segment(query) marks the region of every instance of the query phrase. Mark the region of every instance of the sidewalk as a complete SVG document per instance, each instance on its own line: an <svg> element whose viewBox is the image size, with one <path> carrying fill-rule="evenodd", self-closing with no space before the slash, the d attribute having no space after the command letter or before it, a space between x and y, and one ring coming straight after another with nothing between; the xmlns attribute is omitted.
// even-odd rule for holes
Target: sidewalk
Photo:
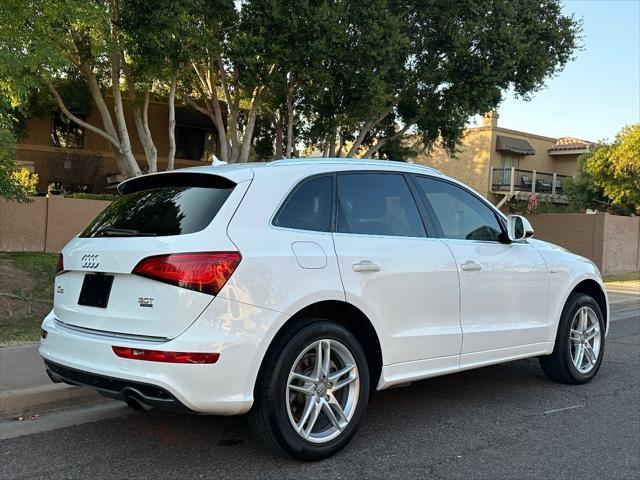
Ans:
<svg viewBox="0 0 640 480"><path fill-rule="evenodd" d="M92 389L67 385L62 383L54 384L46 374L44 364L37 351L38 345L33 343L32 345L0 348L0 418L31 414L78 403L97 402L104 399Z"/></svg>
<svg viewBox="0 0 640 480"><path fill-rule="evenodd" d="M37 344L24 346L0 348L0 418L36 413L73 404L106 401L111 401L96 393L93 389L82 387L75 387L64 384L54 384L45 373L45 368L42 360L37 353ZM640 282L625 282L621 283L606 284L609 293L611 316L614 321L640 315Z"/></svg>

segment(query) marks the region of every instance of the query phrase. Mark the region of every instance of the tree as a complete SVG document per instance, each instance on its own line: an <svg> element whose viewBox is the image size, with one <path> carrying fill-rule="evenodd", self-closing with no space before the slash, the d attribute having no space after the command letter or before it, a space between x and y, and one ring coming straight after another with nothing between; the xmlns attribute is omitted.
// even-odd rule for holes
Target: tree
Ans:
<svg viewBox="0 0 640 480"><path fill-rule="evenodd" d="M174 107L177 70L182 67L180 52L180 31L169 28L174 26L178 29L186 24L172 16L171 2L159 0L148 2L128 0L7 0L0 3L0 17L5 19L0 26L0 69L12 76L32 79L33 88L46 87L64 115L89 131L107 140L116 160L120 172L126 176L140 175L141 171L132 151L129 127L125 119L123 93L128 97L132 107L136 130L144 149L149 172L157 171L157 150L152 138L147 115L151 92L168 90L170 109L170 124L175 125ZM94 126L75 115L59 88L59 81L78 76L83 78L103 124ZM173 153L169 154L169 168L173 167ZM169 128L169 136L173 140L173 128Z"/></svg>
<svg viewBox="0 0 640 480"><path fill-rule="evenodd" d="M129 94L133 109L135 123L142 144L148 159L153 159L150 163L157 164L157 150L152 138L148 123L148 109L151 92L168 98L169 129L168 127L169 149L167 160L167 170L173 170L175 163L175 106L180 73L189 67L184 40L190 33L184 29L190 24L183 18L188 4L183 0L156 0L152 2L145 0L123 0L119 25L123 32L123 44L126 55L125 68Z"/></svg>
<svg viewBox="0 0 640 480"><path fill-rule="evenodd" d="M578 175L570 184L567 192L574 204L581 208L591 208L609 204L626 213L640 214L640 124L625 127L617 134L613 143L602 143L586 154L581 157Z"/></svg>
<svg viewBox="0 0 640 480"><path fill-rule="evenodd" d="M290 156L292 144L301 139L322 151L324 156L384 156L403 153L399 141L408 130L417 133L427 148L439 139L445 148L453 151L470 116L494 109L508 88L524 98L541 88L545 80L562 69L579 44L580 22L562 14L559 0L472 0L453 2L438 0L373 0L366 2L339 0L304 1L278 0L249 0L243 3L239 16L241 25L248 26L264 47L260 52L275 66L262 95L261 107L272 119L276 140L276 156ZM282 136L286 136L286 148L282 147Z"/></svg>
<svg viewBox="0 0 640 480"><path fill-rule="evenodd" d="M220 144L221 160L231 163L244 162L248 160L261 98L274 67L273 61L265 56L265 38L256 31L246 10L236 10L233 0L196 0L191 2L185 0L183 17L186 21L185 29L187 33L182 40L188 46L187 53L190 66L192 91L187 100L190 105L210 118L216 129Z"/></svg>
<svg viewBox="0 0 640 480"><path fill-rule="evenodd" d="M577 44L581 23L562 14L558 0L523 0L516 2L508 0L482 0L451 2L436 0L403 0L392 3L391 9L399 19L407 45L403 50L402 67L390 82L394 86L393 95L385 94L393 100L359 127L358 138L371 146L363 156L372 156L388 142L410 129L415 129L427 148L440 138L444 147L453 151L470 116L494 109L501 101L504 91L511 88L519 95L526 97L543 86L546 79L560 71L569 60ZM396 125L396 129L378 128L391 119Z"/></svg>
<svg viewBox="0 0 640 480"><path fill-rule="evenodd" d="M0 198L22 202L28 201L28 196L33 193L34 179L30 176L26 170L22 171L18 167L15 162L16 150L16 135L15 133L17 121L11 113L11 105L5 96L7 92L5 88L0 88L0 101Z"/></svg>

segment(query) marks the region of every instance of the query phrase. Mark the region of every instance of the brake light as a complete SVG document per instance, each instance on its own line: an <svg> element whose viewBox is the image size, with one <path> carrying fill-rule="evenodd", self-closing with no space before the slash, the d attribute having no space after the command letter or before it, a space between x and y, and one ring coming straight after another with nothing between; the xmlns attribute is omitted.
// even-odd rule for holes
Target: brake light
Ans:
<svg viewBox="0 0 640 480"><path fill-rule="evenodd" d="M241 255L237 252L216 252L214 253L192 253L161 255L145 258L137 264L132 273L138 275L174 285L208 294L215 295L219 292L234 272L241 260Z"/></svg>
<svg viewBox="0 0 640 480"><path fill-rule="evenodd" d="M116 356L123 358L168 363L195 364L211 364L216 363L219 358L219 353L181 352L162 351L150 350L116 346L111 347Z"/></svg>
<svg viewBox="0 0 640 480"><path fill-rule="evenodd" d="M64 272L64 262L62 253L60 253L57 258L56 269L55 275L56 274L57 275L63 272Z"/></svg>

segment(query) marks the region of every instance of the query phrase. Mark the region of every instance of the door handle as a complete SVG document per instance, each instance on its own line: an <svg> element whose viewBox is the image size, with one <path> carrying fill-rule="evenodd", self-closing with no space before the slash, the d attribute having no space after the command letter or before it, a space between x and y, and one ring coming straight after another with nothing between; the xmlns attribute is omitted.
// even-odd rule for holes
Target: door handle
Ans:
<svg viewBox="0 0 640 480"><path fill-rule="evenodd" d="M466 271L478 271L482 269L482 267L479 263L472 261L467 261L461 264L461 270Z"/></svg>
<svg viewBox="0 0 640 480"><path fill-rule="evenodd" d="M353 264L352 267L354 271L359 272L376 272L380 270L380 266L372 261L366 260L361 261Z"/></svg>

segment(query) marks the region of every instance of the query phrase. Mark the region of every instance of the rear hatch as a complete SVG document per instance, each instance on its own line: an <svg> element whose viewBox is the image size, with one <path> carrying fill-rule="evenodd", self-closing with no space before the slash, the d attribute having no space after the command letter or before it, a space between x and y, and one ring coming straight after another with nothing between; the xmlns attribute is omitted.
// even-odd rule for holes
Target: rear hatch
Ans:
<svg viewBox="0 0 640 480"><path fill-rule="evenodd" d="M177 173L149 175L125 182L120 189L124 194L106 209L78 236L62 250L63 271L56 276L54 295L54 315L57 320L72 328L160 340L176 337L193 323L214 298L212 290L193 288L193 284L171 280L171 271L166 270L166 263L133 272L142 261L151 257L160 258L203 258L193 253L209 255L239 255L235 246L227 236L226 227L249 185L249 180L237 182L223 176L204 173ZM154 278L154 268L165 278Z"/></svg>

